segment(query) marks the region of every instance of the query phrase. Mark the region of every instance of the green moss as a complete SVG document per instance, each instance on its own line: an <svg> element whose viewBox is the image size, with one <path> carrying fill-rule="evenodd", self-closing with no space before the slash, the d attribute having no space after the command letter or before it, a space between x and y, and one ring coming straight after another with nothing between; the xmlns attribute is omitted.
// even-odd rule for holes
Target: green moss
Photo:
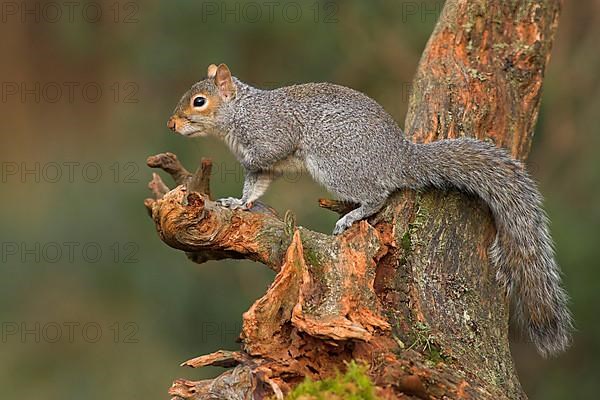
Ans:
<svg viewBox="0 0 600 400"><path fill-rule="evenodd" d="M426 324L422 322L417 322L413 324L414 329L414 333L415 339L409 348L410 349L415 348L418 350L425 350L430 347L432 342L433 342L434 338L430 331L430 327Z"/></svg>
<svg viewBox="0 0 600 400"><path fill-rule="evenodd" d="M306 263L311 266L316 267L320 266L321 263L318 254L311 249L309 248L305 248L304 251L304 258Z"/></svg>
<svg viewBox="0 0 600 400"><path fill-rule="evenodd" d="M400 245L404 251L399 264L404 265L414 248L422 243L418 236L418 231L426 221L429 214L425 207L423 207L421 203L422 197L420 193L417 193L415 200L415 206L417 210L413 221L407 223L407 229L400 238ZM399 224L398 230L406 228Z"/></svg>
<svg viewBox="0 0 600 400"><path fill-rule="evenodd" d="M285 232L287 236L291 239L293 236L295 232L297 224L296 223L296 217L294 213L289 210L287 210L284 217L285 228Z"/></svg>
<svg viewBox="0 0 600 400"><path fill-rule="evenodd" d="M411 251L416 246L423 244L422 240L419 238L418 233L419 229L423 226L429 217L429 213L426 206L423 201L421 194L417 194L415 202L417 209L414 220L408 224L408 234L410 241Z"/></svg>
<svg viewBox="0 0 600 400"><path fill-rule="evenodd" d="M472 68L468 68L467 71L471 77L479 80L482 81L482 82L487 80L488 79L485 74L477 69Z"/></svg>
<svg viewBox="0 0 600 400"><path fill-rule="evenodd" d="M502 50L510 46L506 43L496 43L492 45L492 48L495 50Z"/></svg>
<svg viewBox="0 0 600 400"><path fill-rule="evenodd" d="M402 237L401 240L401 244L403 249L407 252L409 252L411 249L411 239L409 231L406 231Z"/></svg>
<svg viewBox="0 0 600 400"><path fill-rule="evenodd" d="M437 364L445 360L444 356L437 347L432 347L429 352L428 355L428 359L435 364Z"/></svg>
<svg viewBox="0 0 600 400"><path fill-rule="evenodd" d="M338 373L336 377L319 381L312 381L308 379L296 387L291 393L286 396L286 400L340 400L344 399L353 400L379 400L375 393L375 387L367 373L367 365L358 363L351 361L347 366L347 371L343 374Z"/></svg>
<svg viewBox="0 0 600 400"><path fill-rule="evenodd" d="M417 322L413 325L414 329L413 332L415 339L408 349L413 349L423 354L434 366L440 362L445 362L449 361L446 355L442 353L441 349L436 343L436 338L431 332L431 328L426 324L421 322Z"/></svg>

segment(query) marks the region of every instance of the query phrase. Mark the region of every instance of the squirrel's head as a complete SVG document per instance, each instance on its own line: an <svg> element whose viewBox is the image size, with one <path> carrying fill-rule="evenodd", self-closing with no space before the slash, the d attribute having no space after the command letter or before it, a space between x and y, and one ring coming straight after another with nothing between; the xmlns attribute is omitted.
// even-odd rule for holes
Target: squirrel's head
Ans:
<svg viewBox="0 0 600 400"><path fill-rule="evenodd" d="M216 127L216 116L222 105L234 99L236 95L236 87L229 69L224 63L218 66L212 64L208 67L207 78L193 85L188 92L184 94L167 123L167 127L175 132L187 137L205 136L213 131Z"/></svg>

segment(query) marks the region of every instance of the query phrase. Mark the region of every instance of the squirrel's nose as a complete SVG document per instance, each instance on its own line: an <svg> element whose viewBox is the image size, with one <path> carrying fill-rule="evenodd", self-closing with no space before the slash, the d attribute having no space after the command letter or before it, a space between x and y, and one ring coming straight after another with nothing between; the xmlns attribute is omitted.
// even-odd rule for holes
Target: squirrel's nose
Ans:
<svg viewBox="0 0 600 400"><path fill-rule="evenodd" d="M168 121L167 122L167 127L173 131L176 131L176 122L174 117L170 117Z"/></svg>

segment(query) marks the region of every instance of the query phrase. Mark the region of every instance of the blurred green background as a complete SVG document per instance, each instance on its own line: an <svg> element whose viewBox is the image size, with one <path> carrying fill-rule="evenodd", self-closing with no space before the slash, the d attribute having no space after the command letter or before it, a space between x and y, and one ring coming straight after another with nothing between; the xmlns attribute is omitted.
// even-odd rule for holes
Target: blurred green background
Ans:
<svg viewBox="0 0 600 400"><path fill-rule="evenodd" d="M220 349L235 349L242 313L262 294L274 276L264 266L247 261L194 264L159 240L142 204L152 171L145 167L146 156L165 151L175 152L190 170L205 155L216 161L212 185L217 196L239 194L243 175L225 146L213 139L185 139L170 133L164 125L178 99L192 83L204 77L208 63L226 62L239 78L257 86L273 87L296 82L331 81L362 90L378 100L403 125L411 79L443 3L439 1L391 1L287 2L201 1L197 0L128 2L108 1L93 2L2 2L0 29L2 98L0 104L1 214L0 315L0 398L67 399L163 399L172 380L178 377L196 379L214 376L219 369L183 370L177 365L188 358ZM598 233L600 226L600 125L598 114L600 107L600 0L565 2L557 38L544 85L543 102L528 168L541 184L578 329L572 349L557 359L542 360L530 345L516 339L512 347L521 382L532 399L596 398L600 371L600 280ZM264 199L280 211L294 210L301 225L325 232L331 231L336 216L321 210L313 199L326 194L306 177L277 182Z"/></svg>

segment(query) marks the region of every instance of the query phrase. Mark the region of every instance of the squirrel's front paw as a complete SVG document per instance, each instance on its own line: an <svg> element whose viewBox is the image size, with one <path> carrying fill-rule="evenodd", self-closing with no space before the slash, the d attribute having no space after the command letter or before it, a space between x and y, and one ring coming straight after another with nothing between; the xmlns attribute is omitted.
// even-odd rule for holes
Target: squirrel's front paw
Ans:
<svg viewBox="0 0 600 400"><path fill-rule="evenodd" d="M230 197L226 198L222 198L217 200L216 202L221 206L233 209L240 209L245 210L249 209L249 206L241 199Z"/></svg>

